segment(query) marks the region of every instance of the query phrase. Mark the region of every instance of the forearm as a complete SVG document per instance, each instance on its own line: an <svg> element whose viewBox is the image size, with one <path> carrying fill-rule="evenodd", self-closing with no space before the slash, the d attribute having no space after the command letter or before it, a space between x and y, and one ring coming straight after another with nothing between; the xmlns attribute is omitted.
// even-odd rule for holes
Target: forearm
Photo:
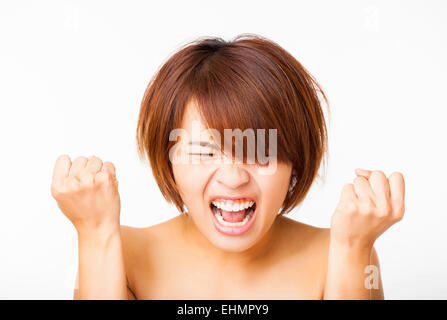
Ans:
<svg viewBox="0 0 447 320"><path fill-rule="evenodd" d="M78 273L79 279L78 299L127 299L127 283L122 248L121 238L119 226L115 228L104 230L78 230L79 269Z"/></svg>
<svg viewBox="0 0 447 320"><path fill-rule="evenodd" d="M328 269L324 293L324 299L357 300L383 299L383 293L379 271L378 260L373 246L359 247L344 245L331 241L329 250L328 263ZM371 285L369 277L376 277ZM374 272L369 275L370 271ZM370 266L367 270L367 266Z"/></svg>

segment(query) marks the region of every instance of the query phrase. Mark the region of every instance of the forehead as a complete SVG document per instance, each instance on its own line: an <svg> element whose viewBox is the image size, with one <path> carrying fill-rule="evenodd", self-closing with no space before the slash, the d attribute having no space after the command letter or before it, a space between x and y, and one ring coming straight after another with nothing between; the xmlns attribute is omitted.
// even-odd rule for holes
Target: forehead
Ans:
<svg viewBox="0 0 447 320"><path fill-rule="evenodd" d="M185 128L189 125L187 124L193 120L196 120L201 121L201 118L199 112L197 103L195 100L191 100L186 104L185 109L183 116L182 123L182 128L187 129Z"/></svg>
<svg viewBox="0 0 447 320"><path fill-rule="evenodd" d="M207 134L204 132L208 130L201 116L196 102L193 100L186 105L181 124L181 128L189 133L190 137L193 131L193 128L196 129L200 128L201 136L206 139Z"/></svg>

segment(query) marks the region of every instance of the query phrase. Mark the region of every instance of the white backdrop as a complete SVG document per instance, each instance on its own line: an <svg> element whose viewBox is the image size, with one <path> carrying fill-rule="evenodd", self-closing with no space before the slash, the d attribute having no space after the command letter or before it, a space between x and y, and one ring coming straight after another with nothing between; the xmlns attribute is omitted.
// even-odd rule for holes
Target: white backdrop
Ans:
<svg viewBox="0 0 447 320"><path fill-rule="evenodd" d="M147 226L167 220L178 214L174 207L166 204L155 183L148 165L138 160L135 140L136 124L141 98L149 80L159 66L182 45L201 36L219 36L228 40L242 33L256 33L277 42L296 57L319 81L329 98L332 115L329 125L330 155L326 181L315 184L304 204L289 215L296 220L322 227L328 227L344 183L353 182L355 167L382 170L388 175L394 171L402 172L406 180L406 213L404 219L392 227L375 242L382 270L385 299L447 299L447 294L446 171L442 169L446 161L446 114L445 79L447 68L446 1L224 1L143 1L2 1L0 5L0 135L1 143L0 188L1 209L0 234L0 299L71 299L77 258L76 230L58 209L50 194L51 173L57 156L67 152L71 157L96 155L105 161L111 161L116 165L122 203L121 223L133 226Z"/></svg>

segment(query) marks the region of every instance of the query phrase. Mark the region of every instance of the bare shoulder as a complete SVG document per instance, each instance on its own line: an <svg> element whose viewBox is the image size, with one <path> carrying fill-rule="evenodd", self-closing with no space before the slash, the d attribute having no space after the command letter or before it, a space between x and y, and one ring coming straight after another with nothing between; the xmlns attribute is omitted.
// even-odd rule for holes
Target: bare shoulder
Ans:
<svg viewBox="0 0 447 320"><path fill-rule="evenodd" d="M324 278L327 266L330 238L330 228L321 228L297 221L288 217L281 216L279 221L282 226L282 237L286 246L290 246L291 248L289 252L291 256L296 258L300 263L307 264L311 264L315 268L315 272L321 272Z"/></svg>
<svg viewBox="0 0 447 320"><path fill-rule="evenodd" d="M282 217L278 217L282 225L282 229L289 239L293 239L293 241L304 245L300 249L308 248L314 250L319 249L323 251L328 250L330 237L330 228L322 228L303 223L290 218L285 216L280 216Z"/></svg>
<svg viewBox="0 0 447 320"><path fill-rule="evenodd" d="M158 267L157 264L163 261L162 257L172 251L170 247L174 245L176 232L179 227L178 216L164 222L147 227L141 228L121 225L121 235L124 261L126 270L127 279L129 287L134 288L136 283L143 277L150 277Z"/></svg>
<svg viewBox="0 0 447 320"><path fill-rule="evenodd" d="M175 217L168 220L151 226L140 228L123 225L121 225L121 234L123 246L123 251L124 251L131 255L134 254L148 253L147 250L154 249L168 244L167 241L168 238L175 239L176 229L180 229L179 217ZM168 233L171 237L165 237Z"/></svg>
<svg viewBox="0 0 447 320"><path fill-rule="evenodd" d="M279 222L282 231L280 236L283 249L281 251L286 252L292 270L289 279L295 279L297 287L304 287L307 295L310 299L323 299L324 287L326 281L330 236L330 228L321 228L297 221L288 217L281 216Z"/></svg>

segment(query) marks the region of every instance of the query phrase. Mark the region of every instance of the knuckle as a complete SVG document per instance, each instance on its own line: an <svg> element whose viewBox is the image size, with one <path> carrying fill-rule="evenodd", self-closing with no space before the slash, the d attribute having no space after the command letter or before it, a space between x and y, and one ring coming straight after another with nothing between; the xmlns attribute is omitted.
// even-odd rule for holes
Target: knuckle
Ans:
<svg viewBox="0 0 447 320"><path fill-rule="evenodd" d="M83 172L80 176L80 185L85 188L90 188L94 186L94 177L91 173L87 172Z"/></svg>
<svg viewBox="0 0 447 320"><path fill-rule="evenodd" d="M344 195L345 197L349 195L353 187L353 186L351 183L347 183L349 184L345 184L342 188L341 193L342 197Z"/></svg>
<svg viewBox="0 0 447 320"><path fill-rule="evenodd" d="M369 215L374 214L376 210L375 205L370 201L363 201L359 206L360 211L362 214Z"/></svg>
<svg viewBox="0 0 447 320"><path fill-rule="evenodd" d="M376 204L377 211L379 216L386 216L390 215L392 211L391 210L391 206L386 202L381 202L383 203Z"/></svg>
<svg viewBox="0 0 447 320"><path fill-rule="evenodd" d="M102 163L102 159L96 156L91 156L89 159L89 161L100 162Z"/></svg>
<svg viewBox="0 0 447 320"><path fill-rule="evenodd" d="M97 173L95 177L95 181L99 184L103 184L108 182L109 178L109 175L106 173L102 171L101 171Z"/></svg>
<svg viewBox="0 0 447 320"><path fill-rule="evenodd" d="M60 198L65 197L77 192L79 188L78 182L77 182L76 178L68 178L61 183L56 185L52 184L51 190L53 197L60 199Z"/></svg>
<svg viewBox="0 0 447 320"><path fill-rule="evenodd" d="M79 156L75 158L73 162L79 162L89 160L84 156Z"/></svg>
<svg viewBox="0 0 447 320"><path fill-rule="evenodd" d="M402 177L403 177L403 174L402 173L398 171L394 171L392 174L392 175L396 175Z"/></svg>
<svg viewBox="0 0 447 320"><path fill-rule="evenodd" d="M61 154L63 155L59 155L56 160L56 162L62 161L61 160L66 158L70 159L69 155L65 154Z"/></svg>
<svg viewBox="0 0 447 320"><path fill-rule="evenodd" d="M344 203L342 206L344 212L349 215L355 214L358 210L358 207L356 203L351 201L350 202Z"/></svg>
<svg viewBox="0 0 447 320"><path fill-rule="evenodd" d="M80 187L80 181L75 178L71 178L68 182L64 194L70 194L79 192L81 188Z"/></svg>
<svg viewBox="0 0 447 320"><path fill-rule="evenodd" d="M402 180L404 180L403 174L400 172L397 171L393 172L390 176L390 178L398 178Z"/></svg>
<svg viewBox="0 0 447 320"><path fill-rule="evenodd" d="M51 189L52 195L58 198L60 198L70 194L73 190L76 190L76 183L75 179L71 178L68 178L56 184L52 184Z"/></svg>
<svg viewBox="0 0 447 320"><path fill-rule="evenodd" d="M375 170L371 173L372 177L373 175L375 176L382 177L386 177L385 173L381 170Z"/></svg>
<svg viewBox="0 0 447 320"><path fill-rule="evenodd" d="M51 194L53 198L59 198L62 193L59 187L54 185L53 183L51 186Z"/></svg>
<svg viewBox="0 0 447 320"><path fill-rule="evenodd" d="M394 213L392 216L394 221L397 222L402 220L404 216L404 210L403 208L395 212Z"/></svg>
<svg viewBox="0 0 447 320"><path fill-rule="evenodd" d="M348 208L350 212L354 213L358 211L358 207L357 203L353 202L349 202L348 204Z"/></svg>
<svg viewBox="0 0 447 320"><path fill-rule="evenodd" d="M114 164L113 163L109 161L105 161L104 163L106 166L110 166L110 167L114 168Z"/></svg>
<svg viewBox="0 0 447 320"><path fill-rule="evenodd" d="M348 183L344 184L343 188L344 190L348 190L353 187L353 184L351 183Z"/></svg>
<svg viewBox="0 0 447 320"><path fill-rule="evenodd" d="M358 176L354 178L354 184L356 184L362 181L364 178L360 176Z"/></svg>
<svg viewBox="0 0 447 320"><path fill-rule="evenodd" d="M400 205L402 206L398 206L395 210L395 214L399 216L403 216L404 212L405 212L405 208L404 205Z"/></svg>
<svg viewBox="0 0 447 320"><path fill-rule="evenodd" d="M108 170L106 171L113 176L115 173L115 169L116 171L114 164L111 162L107 161L103 163L104 167Z"/></svg>

